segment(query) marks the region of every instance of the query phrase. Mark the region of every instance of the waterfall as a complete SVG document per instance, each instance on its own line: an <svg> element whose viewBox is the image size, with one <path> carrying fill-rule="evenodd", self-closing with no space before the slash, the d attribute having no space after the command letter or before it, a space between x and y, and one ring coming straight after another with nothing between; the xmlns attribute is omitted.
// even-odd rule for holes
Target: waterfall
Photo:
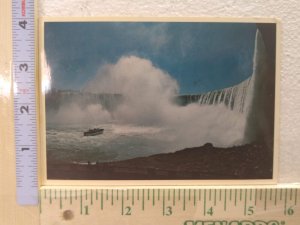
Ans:
<svg viewBox="0 0 300 225"><path fill-rule="evenodd" d="M227 106L231 110L237 111L243 113L247 111L249 107L249 103L251 96L249 96L253 87L254 74L247 79L237 85L219 90L217 90L202 94L190 95L184 95L177 97L181 99L181 105L185 105L193 103L197 103L201 105L212 105L223 104Z"/></svg>
<svg viewBox="0 0 300 225"><path fill-rule="evenodd" d="M255 141L267 143L268 146L272 146L273 141L274 123L274 90L275 70L272 72L272 64L269 64L267 50L262 35L258 29L256 35L253 62L253 72L247 79L236 85L224 89L211 91L207 93L190 95L181 95L174 101L183 106L193 103L193 104L208 105L214 105L223 104L230 110L241 113L247 121L244 132L244 142L248 143Z"/></svg>
<svg viewBox="0 0 300 225"><path fill-rule="evenodd" d="M224 104L228 109L242 113L246 115L248 114L250 109L253 96L255 78L257 74L257 67L260 62L258 61L260 57L259 58L258 54L261 50L257 49L263 47L257 42L261 42L261 36L258 30L256 34L255 48L253 60L253 73L247 79L236 85L226 88L220 90L216 90L201 94L183 95L179 96L176 102L184 106L193 103L197 103L201 105L211 105Z"/></svg>

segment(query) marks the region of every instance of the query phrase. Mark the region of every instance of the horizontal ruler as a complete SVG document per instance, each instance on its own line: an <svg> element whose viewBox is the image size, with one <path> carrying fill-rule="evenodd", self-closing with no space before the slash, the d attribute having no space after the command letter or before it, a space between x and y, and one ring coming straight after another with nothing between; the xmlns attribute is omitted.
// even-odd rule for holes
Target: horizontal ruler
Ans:
<svg viewBox="0 0 300 225"><path fill-rule="evenodd" d="M142 225L153 225L157 224L174 225L298 225L300 220L300 209L299 205L300 195L300 188L251 188L247 187L203 188L105 188L101 189L95 188L56 188L46 187L41 189L40 194L40 213L41 225L66 224L77 224L112 225L119 224Z"/></svg>

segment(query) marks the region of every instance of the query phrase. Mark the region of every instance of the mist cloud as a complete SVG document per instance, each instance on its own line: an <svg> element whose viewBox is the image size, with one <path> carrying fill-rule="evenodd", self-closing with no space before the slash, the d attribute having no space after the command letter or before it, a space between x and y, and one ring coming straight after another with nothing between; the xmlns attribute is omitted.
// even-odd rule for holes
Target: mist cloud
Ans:
<svg viewBox="0 0 300 225"><path fill-rule="evenodd" d="M218 146L228 146L236 144L241 144L243 140L243 131L245 124L245 119L243 114L229 110L224 104L216 105L208 105L190 104L184 107L174 104L172 100L179 92L179 87L176 81L166 72L154 66L149 60L133 56L125 56L120 58L116 64L108 64L100 68L97 75L85 85L84 91L96 93L121 93L125 98L125 102L119 106L114 113L114 117L121 123L127 123L142 126L158 126L163 127L167 130L166 134L170 140L180 146L196 146L210 142Z"/></svg>
<svg viewBox="0 0 300 225"><path fill-rule="evenodd" d="M235 145L243 144L243 138L246 120L245 115L238 112L229 110L224 104L214 105L201 105L196 103L185 106L179 106L174 103L173 98L179 94L179 87L177 82L166 72L154 66L150 60L134 56L123 56L114 64L107 64L101 67L95 77L88 81L83 88L83 92L102 94L121 94L124 99L122 103L111 113L106 110L99 104L90 105L86 108L82 109L74 103L61 107L55 116L50 116L53 122L59 120L63 123L76 123L80 122L89 124L106 123L114 120L114 123L125 124L129 124L142 127L159 127L162 139L169 140L173 149L180 149L185 147L200 146L208 142L212 143L216 146L225 147Z"/></svg>

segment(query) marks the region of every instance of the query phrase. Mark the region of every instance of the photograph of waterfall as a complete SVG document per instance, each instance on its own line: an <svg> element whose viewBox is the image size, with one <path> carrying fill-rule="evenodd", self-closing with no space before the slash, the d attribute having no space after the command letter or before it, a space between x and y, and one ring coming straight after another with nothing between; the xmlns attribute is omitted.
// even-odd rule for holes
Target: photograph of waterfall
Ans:
<svg viewBox="0 0 300 225"><path fill-rule="evenodd" d="M45 116L43 145L47 180L99 180L103 181L124 180L228 180L249 180L272 181L276 178L277 153L276 128L276 87L278 27L274 21L243 21L233 20L229 22L217 21L132 21L70 20L47 19L41 23L40 89L43 94L41 100Z"/></svg>

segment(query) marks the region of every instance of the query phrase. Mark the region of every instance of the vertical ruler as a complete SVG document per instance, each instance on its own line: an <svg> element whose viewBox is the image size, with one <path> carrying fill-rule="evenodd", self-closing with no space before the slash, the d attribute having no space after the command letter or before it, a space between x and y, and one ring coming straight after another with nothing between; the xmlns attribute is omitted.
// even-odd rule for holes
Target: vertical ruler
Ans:
<svg viewBox="0 0 300 225"><path fill-rule="evenodd" d="M31 205L39 203L38 202L37 157L37 138L36 105L35 82L35 7L34 0L12 0L12 15L13 59L14 91L15 140L16 152L16 168L17 190L17 200L20 205Z"/></svg>
<svg viewBox="0 0 300 225"><path fill-rule="evenodd" d="M180 188L176 187L172 188L153 188L149 187L141 188L91 188L61 187L63 188L46 187L42 188L40 194L40 215L41 225L65 224L80 225L84 224L99 225L113 225L117 224L146 225L162 224L167 225L298 225L300 220L300 191L299 187L254 187L239 186L235 187L196 187Z"/></svg>

